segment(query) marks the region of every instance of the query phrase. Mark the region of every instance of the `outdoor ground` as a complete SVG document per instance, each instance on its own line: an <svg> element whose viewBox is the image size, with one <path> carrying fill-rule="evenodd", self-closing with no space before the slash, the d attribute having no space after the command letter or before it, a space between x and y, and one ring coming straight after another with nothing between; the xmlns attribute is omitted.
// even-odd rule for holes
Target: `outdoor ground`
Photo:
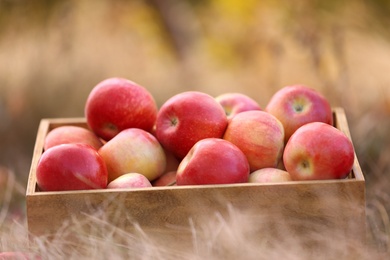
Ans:
<svg viewBox="0 0 390 260"><path fill-rule="evenodd" d="M333 105L345 108L357 155L366 179L368 238L370 245L367 255L382 257L390 254L390 137L389 133L390 125L390 3L384 0L277 1L233 0L202 1L156 0L140 1L108 0L90 1L26 1L0 0L0 154L0 251L28 250L25 239L27 233L25 221L25 191L39 119L51 117L74 117L83 116L84 103L91 89L103 79L115 76L125 77L141 84L153 94L159 106L172 95L187 90L200 90L214 96L226 92L239 92L249 95L264 108L272 94L283 86L301 83L321 91ZM165 255L146 241L127 237L134 244L133 253L140 256L146 250ZM31 250L40 253L46 251L48 256L61 256L63 251L40 245ZM108 248L88 238L85 244L93 245L96 254ZM285 256L290 252L291 260L299 254L287 249L279 251ZM232 228L238 234L240 230Z"/></svg>

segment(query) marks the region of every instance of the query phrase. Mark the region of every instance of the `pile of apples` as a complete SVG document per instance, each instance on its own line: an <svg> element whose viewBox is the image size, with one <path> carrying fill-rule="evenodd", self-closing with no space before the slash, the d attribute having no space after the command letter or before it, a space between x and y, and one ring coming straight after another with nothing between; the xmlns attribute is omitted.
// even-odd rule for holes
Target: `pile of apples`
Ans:
<svg viewBox="0 0 390 260"><path fill-rule="evenodd" d="M44 142L44 150L38 163L36 173L38 187L42 191L53 191L114 188L135 188L174 185L200 185L215 184L277 182L303 180L317 180L345 178L351 170L354 162L354 150L351 140L342 132L333 126L333 114L328 100L316 90L300 85L295 85L283 87L273 95L263 110L254 99L240 93L228 93L215 97L199 91L187 91L174 95L158 108L154 98L147 89L127 79L121 78L109 78L94 86L85 103L85 116L89 129L75 126L62 126L49 131Z"/></svg>

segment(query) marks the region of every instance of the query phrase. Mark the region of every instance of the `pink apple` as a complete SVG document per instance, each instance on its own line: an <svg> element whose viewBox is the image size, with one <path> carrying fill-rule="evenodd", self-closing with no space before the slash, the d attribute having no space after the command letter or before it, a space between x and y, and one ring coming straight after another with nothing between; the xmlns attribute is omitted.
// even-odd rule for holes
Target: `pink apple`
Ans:
<svg viewBox="0 0 390 260"><path fill-rule="evenodd" d="M224 109L228 119L230 119L235 115L241 112L253 110L262 110L259 104L253 99L248 96L241 93L231 92L233 93L225 93L220 95L215 98L217 102L221 104L221 105Z"/></svg>
<svg viewBox="0 0 390 260"><path fill-rule="evenodd" d="M37 166L36 173L37 184L40 190L45 191L83 190L88 189L106 188L108 175L106 166L103 159L93 147L85 144L61 144L48 149L42 154Z"/></svg>
<svg viewBox="0 0 390 260"><path fill-rule="evenodd" d="M151 131L155 123L158 109L155 100L149 91L143 87L129 80L121 78L110 78L101 82L94 87L88 97L85 106L85 116L89 126L98 136L107 141L111 139L122 130L129 128L139 128L147 131Z"/></svg>
<svg viewBox="0 0 390 260"><path fill-rule="evenodd" d="M82 127L66 125L55 128L48 133L44 141L44 151L52 147L60 144L73 143L81 143L88 144L98 150L103 144L99 137L93 132L88 129Z"/></svg>
<svg viewBox="0 0 390 260"><path fill-rule="evenodd" d="M183 158L197 141L207 138L222 138L228 121L223 108L213 97L205 93L194 91L187 91L176 95L167 100L160 109L157 116L156 127L156 135L159 141L166 149L174 154L179 160Z"/></svg>
<svg viewBox="0 0 390 260"><path fill-rule="evenodd" d="M249 173L249 165L245 156L241 150L233 144L225 140L218 138L206 138L197 142L181 162L178 168L176 176L176 181L177 185L217 184L244 183L248 181Z"/></svg>
<svg viewBox="0 0 390 260"><path fill-rule="evenodd" d="M246 111L238 114L231 119L223 137L226 140L236 145L246 155L252 172L259 169L269 167L277 167L283 153L284 143L284 132L283 127L279 120L269 113L262 111Z"/></svg>
<svg viewBox="0 0 390 260"><path fill-rule="evenodd" d="M332 125L333 123L333 116L331 107L327 99L319 92L311 88L301 85L294 85L290 86L286 86L275 93L270 100L265 109L269 113L273 115L280 120L284 127L285 133L285 143L296 130L301 126L307 123L314 122L323 122Z"/></svg>
<svg viewBox="0 0 390 260"><path fill-rule="evenodd" d="M140 173L147 177L150 182L162 175L166 167L166 159L164 151L157 139L150 133L144 130L137 128L130 128L122 131L106 143L99 149L99 153L103 158L107 166L108 172L108 180L110 182L122 175L131 172L135 172Z"/></svg>
<svg viewBox="0 0 390 260"><path fill-rule="evenodd" d="M151 183L143 174L137 173L127 173L122 175L110 182L107 186L108 189L133 188L139 188L152 187Z"/></svg>
<svg viewBox="0 0 390 260"><path fill-rule="evenodd" d="M351 170L354 162L354 149L351 140L340 130L328 124L320 122L313 122L305 125L296 130L287 143L284 151L283 158L286 169L290 174L293 180L313 180L336 179L345 178Z"/></svg>
<svg viewBox="0 0 390 260"><path fill-rule="evenodd" d="M250 174L249 179L249 183L266 183L283 182L290 181L292 180L290 175L287 171L276 168L272 168L271 167L267 168L263 168L255 171Z"/></svg>
<svg viewBox="0 0 390 260"><path fill-rule="evenodd" d="M158 178L152 182L152 185L157 187L158 186L171 186L175 184L176 182L176 171L170 171L165 173Z"/></svg>

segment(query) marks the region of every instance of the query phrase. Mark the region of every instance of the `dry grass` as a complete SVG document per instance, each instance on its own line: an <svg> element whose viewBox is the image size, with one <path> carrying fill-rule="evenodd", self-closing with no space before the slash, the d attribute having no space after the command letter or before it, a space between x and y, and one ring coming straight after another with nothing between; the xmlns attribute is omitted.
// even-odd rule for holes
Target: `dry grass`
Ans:
<svg viewBox="0 0 390 260"><path fill-rule="evenodd" d="M47 247L44 239L31 249L27 247L24 205L24 192L38 123L42 117L65 117L82 116L84 102L89 92L96 83L110 76L122 76L136 81L149 89L160 105L173 94L189 89L204 91L212 95L233 91L248 94L264 106L275 91L285 85L300 83L306 84L323 92L334 106L342 106L346 110L355 147L367 181L367 206L368 236L373 248L366 252L358 252L364 256L390 253L389 186L390 138L388 134L390 110L389 76L390 58L389 5L384 1L325 1L298 1L294 4L280 1L216 1L212 3L184 1L167 9L173 1L140 1L93 1L93 8L90 1L51 1L50 6L44 1L0 1L0 133L2 137L0 153L0 193L1 205L0 210L1 250L29 250L53 258L63 256L62 245ZM86 253L75 252L73 258L103 257L106 249L119 258L135 254L140 259L163 256L168 253L181 255L189 259L218 254L227 248L214 251L201 239L187 252L183 250L172 251L151 242L148 234L139 229L135 234L123 233L106 223L99 223L98 234L109 233L114 237L89 237L81 244L85 248L96 248ZM235 218L246 218L234 211L231 219L216 219L221 234L234 233L230 242L234 249L245 248L248 254L261 252L265 256L272 256L274 250L249 244L250 237L239 240L241 229L234 225ZM295 245L284 245L292 241L283 241L280 252L288 259L294 259L302 254ZM336 244L335 252L341 251L343 244ZM124 240L132 244L131 248L120 242ZM207 224L203 235L211 231ZM250 219L239 222L250 224Z"/></svg>
<svg viewBox="0 0 390 260"><path fill-rule="evenodd" d="M244 211L239 211L230 207L226 216L222 216L217 212L201 225L187 229L164 229L163 234L157 230L143 229L135 223L132 231L122 229L121 226L112 225L102 212L86 217L82 222L75 219L58 230L54 237L32 237L29 241L26 227L20 222L3 223L2 230L1 244L2 250L26 252L32 256L37 255L47 259L179 259L293 259L355 259L383 259L389 253L383 248L379 249L371 245L367 246L355 241L346 240L344 236L331 233L323 226L312 226L314 231L297 235L294 231L294 225L307 224L303 223L290 222L286 219L272 219L271 223L278 222L277 228L282 235L278 237L259 236L259 232L267 233L270 221L266 215L254 216ZM321 245L319 250L308 250L308 245Z"/></svg>

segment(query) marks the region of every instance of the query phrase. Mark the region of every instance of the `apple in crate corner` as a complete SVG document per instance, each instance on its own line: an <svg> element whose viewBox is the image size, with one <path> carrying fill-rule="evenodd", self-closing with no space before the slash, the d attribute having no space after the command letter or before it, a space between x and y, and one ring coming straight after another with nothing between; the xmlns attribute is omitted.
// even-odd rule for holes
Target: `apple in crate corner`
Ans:
<svg viewBox="0 0 390 260"><path fill-rule="evenodd" d="M241 93L231 92L233 93L225 93L220 95L215 98L216 100L224 109L228 119L230 119L235 115L241 112L253 110L262 110L260 106L255 100L248 96Z"/></svg>
<svg viewBox="0 0 390 260"><path fill-rule="evenodd" d="M285 149L283 156L284 165L291 176L293 180L314 180L337 179L345 178L352 169L354 161L354 148L351 140L340 130L328 124L320 122L313 122L302 126L293 134L287 143Z"/></svg>
<svg viewBox="0 0 390 260"><path fill-rule="evenodd" d="M164 148L171 152L180 160L185 157L195 143L202 139L209 138L222 138L228 122L225 112L221 105L211 96L205 93L196 91L186 91L173 96L162 105L157 115L156 128L156 134L157 138Z"/></svg>
<svg viewBox="0 0 390 260"><path fill-rule="evenodd" d="M73 143L82 143L87 144L93 147L97 150L104 144L100 139L95 133L88 129L82 127L66 125L67 126L62 126L55 128L48 133L44 141L44 151L52 147L60 144Z"/></svg>
<svg viewBox="0 0 390 260"><path fill-rule="evenodd" d="M108 182L107 188L110 189L131 188L141 188L152 187L151 183L143 174L135 173L127 173L120 176L109 183Z"/></svg>
<svg viewBox="0 0 390 260"><path fill-rule="evenodd" d="M106 188L108 175L106 165L103 159L94 148L88 145L76 143L78 144L61 144L48 149L42 154L38 162L36 173L37 185L41 191L53 191L76 190L80 190Z"/></svg>
<svg viewBox="0 0 390 260"><path fill-rule="evenodd" d="M197 142L181 162L176 173L176 181L177 185L189 185L212 184L246 183L248 181L249 173L249 164L245 156L241 150L233 144L225 140L218 138L207 138Z"/></svg>
<svg viewBox="0 0 390 260"><path fill-rule="evenodd" d="M98 151L106 163L108 171L108 181L110 182L122 175L131 172L135 172L143 174L150 182L162 175L166 167L166 157L162 147L154 135L144 130L137 128L130 128L122 131L102 146Z"/></svg>
<svg viewBox="0 0 390 260"><path fill-rule="evenodd" d="M333 123L333 114L328 100L319 92L313 89L303 85L291 85L283 88L278 91L272 96L265 109L265 111L275 116L283 124L285 132L285 143L296 130L301 126L307 123L314 122L323 122L332 125Z"/></svg>
<svg viewBox="0 0 390 260"><path fill-rule="evenodd" d="M158 109L154 98L147 89L129 80L122 78L109 78L101 82L94 87L87 98L85 106L85 116L90 129L103 139L107 141L111 139L122 130L129 128L139 128L148 131L152 131L157 115Z"/></svg>
<svg viewBox="0 0 390 260"><path fill-rule="evenodd" d="M274 168L268 167L270 168L263 168L255 171L250 174L248 182L251 183L264 183L283 182L290 181L292 180L290 174L286 171L278 168Z"/></svg>
<svg viewBox="0 0 390 260"><path fill-rule="evenodd" d="M271 167L277 167L282 157L284 145L284 132L283 127L280 121L272 115L263 111L246 111L238 114L231 119L223 137L226 140L236 145L246 156L250 166L251 172L262 168Z"/></svg>

